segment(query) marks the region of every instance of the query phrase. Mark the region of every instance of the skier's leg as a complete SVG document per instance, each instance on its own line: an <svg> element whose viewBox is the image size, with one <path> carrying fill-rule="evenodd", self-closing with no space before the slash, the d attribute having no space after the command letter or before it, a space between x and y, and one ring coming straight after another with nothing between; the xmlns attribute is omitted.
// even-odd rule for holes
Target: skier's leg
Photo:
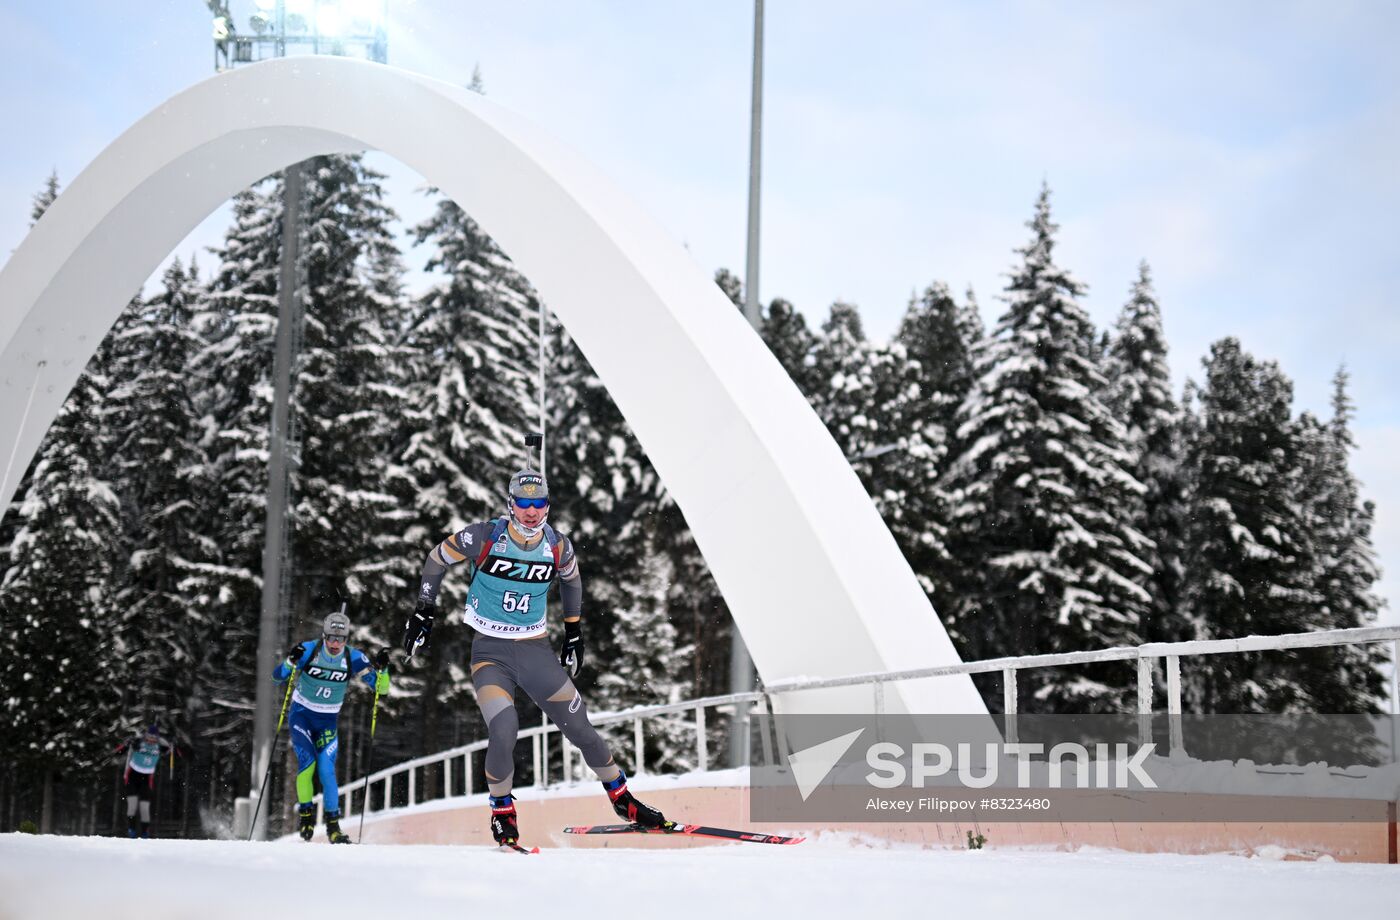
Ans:
<svg viewBox="0 0 1400 920"><path fill-rule="evenodd" d="M154 773L138 778L139 787L141 831L141 837L146 838L150 836L151 811L151 804L150 800L154 784Z"/></svg>
<svg viewBox="0 0 1400 920"><path fill-rule="evenodd" d="M324 808L327 813L339 813L338 781L336 775L336 760L338 753L338 732L334 729L323 729L318 740L317 770L322 786Z"/></svg>
<svg viewBox="0 0 1400 920"><path fill-rule="evenodd" d="M509 796L513 785L514 751L519 726L514 704L515 681L512 641L478 634L474 639L471 669L478 705L488 729L488 745L485 763L485 771L490 795L497 797Z"/></svg>
<svg viewBox="0 0 1400 920"><path fill-rule="evenodd" d="M296 782L298 802L298 831L302 838L309 841L314 833L315 820L314 797L314 777L317 753L309 711L294 705L289 719L291 740L298 764Z"/></svg>
<svg viewBox="0 0 1400 920"><path fill-rule="evenodd" d="M516 844L519 836L518 820L511 791L513 782L514 751L518 730L518 717L514 707L515 675L514 641L478 635L474 639L471 665L472 677L478 704L488 729L488 744L485 766L492 815L490 828L497 844Z"/></svg>
<svg viewBox="0 0 1400 920"><path fill-rule="evenodd" d="M339 745L335 717L331 716L317 731L317 743L319 750L317 758L317 772L321 780L323 796L325 826L328 840L333 844L352 843L351 839L339 827L339 807L338 782L336 775L336 760Z"/></svg>
<svg viewBox="0 0 1400 920"><path fill-rule="evenodd" d="M606 742L589 722L587 706L557 659L547 638L516 641L519 652L519 682L521 687L581 753L585 762L595 773L600 781L607 782L616 778L621 771L613 760Z"/></svg>
<svg viewBox="0 0 1400 920"><path fill-rule="evenodd" d="M136 819L139 805L139 788L136 781L132 781L135 775L139 782L140 776L128 768L124 775L127 810L127 837L137 837Z"/></svg>
<svg viewBox="0 0 1400 920"><path fill-rule="evenodd" d="M627 820L648 827L661 827L669 824L661 812L637 800L627 788L625 774L612 758L605 741L588 720L587 706L560 664L547 638L517 641L517 677L521 687L581 753L585 762L602 782L616 813Z"/></svg>

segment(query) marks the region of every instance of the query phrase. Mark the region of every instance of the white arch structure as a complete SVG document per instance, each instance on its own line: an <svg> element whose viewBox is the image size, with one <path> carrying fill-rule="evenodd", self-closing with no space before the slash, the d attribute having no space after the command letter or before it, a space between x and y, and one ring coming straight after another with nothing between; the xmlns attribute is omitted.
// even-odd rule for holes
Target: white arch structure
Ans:
<svg viewBox="0 0 1400 920"><path fill-rule="evenodd" d="M385 66L332 57L295 57L261 63L204 80L160 105L114 141L52 205L0 273L0 457L11 473L0 491L0 508L7 506L19 476L95 348L142 283L193 227L236 192L289 164L320 154L382 150L419 172L473 215L510 256L566 325L607 386L685 515L765 680L831 676L954 663L959 657L891 536L833 440L759 337L684 250L586 162L522 118L464 89ZM968 677L890 686L886 704L916 712L986 712ZM866 710L870 691L842 689L791 695L782 701L786 711Z"/></svg>

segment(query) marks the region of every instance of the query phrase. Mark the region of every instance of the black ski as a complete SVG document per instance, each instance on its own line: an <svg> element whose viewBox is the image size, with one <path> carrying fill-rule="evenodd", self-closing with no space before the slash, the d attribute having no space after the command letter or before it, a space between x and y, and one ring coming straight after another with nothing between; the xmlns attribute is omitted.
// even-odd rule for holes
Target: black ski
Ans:
<svg viewBox="0 0 1400 920"><path fill-rule="evenodd" d="M806 838L757 833L699 825L668 822L665 826L658 828L645 828L635 824L619 824L564 827L564 832L568 834L595 835L636 833L647 834L676 834L748 842L784 845L802 843Z"/></svg>

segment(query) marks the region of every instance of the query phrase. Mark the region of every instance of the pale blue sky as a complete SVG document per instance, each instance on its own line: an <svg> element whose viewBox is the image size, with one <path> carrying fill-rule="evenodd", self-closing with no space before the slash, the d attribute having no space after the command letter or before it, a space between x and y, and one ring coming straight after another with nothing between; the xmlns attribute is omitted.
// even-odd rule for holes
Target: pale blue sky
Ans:
<svg viewBox="0 0 1400 920"><path fill-rule="evenodd" d="M1235 334L1258 356L1277 359L1296 382L1299 407L1325 411L1330 376L1342 360L1352 371L1362 452L1355 463L1378 507L1382 565L1400 567L1400 480L1389 459L1400 449L1396 219L1400 208L1400 66L1392 46L1400 31L1400 3L1041 3L831 2L768 0L762 296L787 296L817 321L837 297L859 304L873 335L889 334L913 291L936 279L976 290L989 324L1000 310L997 295L1042 179L1053 188L1062 262L1091 287L1085 303L1101 326L1115 317L1142 257L1153 265L1177 378L1195 375L1211 340ZM390 63L462 84L479 62L489 96L546 126L610 173L687 246L704 269L743 268L752 8L750 0L501 3L391 0ZM209 16L202 0L18 3L0 3L0 115L6 136L0 170L0 254L12 251L26 232L30 198L52 168L65 184L123 129L171 94L212 72ZM392 204L410 221L426 213L416 177L386 159ZM186 250L217 240L224 228L221 214L191 235ZM234 0L234 12L244 20L252 2Z"/></svg>

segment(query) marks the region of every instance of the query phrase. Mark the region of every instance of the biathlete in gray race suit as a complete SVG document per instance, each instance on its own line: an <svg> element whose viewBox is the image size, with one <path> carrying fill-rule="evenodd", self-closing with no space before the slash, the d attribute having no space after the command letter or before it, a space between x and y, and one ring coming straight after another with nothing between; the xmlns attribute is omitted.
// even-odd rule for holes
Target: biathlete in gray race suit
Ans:
<svg viewBox="0 0 1400 920"><path fill-rule="evenodd" d="M448 569L464 562L471 581L465 611L466 620L475 630L470 667L477 700L489 732L485 769L490 796L492 836L500 846L518 844L519 831L512 788L518 720L514 705L515 691L522 690L561 729L602 783L619 817L649 828L668 825L662 813L636 800L627 789L626 777L588 718L587 708L572 681L581 672L584 650L581 625L582 583L572 543L545 523L549 505L548 486L542 474L528 469L513 474L508 488L506 517L473 524L441 541L429 554L424 564L416 607L405 626L404 651L410 656L429 639L440 585ZM560 656L556 658L546 635L547 594L556 575L559 579L566 637Z"/></svg>

